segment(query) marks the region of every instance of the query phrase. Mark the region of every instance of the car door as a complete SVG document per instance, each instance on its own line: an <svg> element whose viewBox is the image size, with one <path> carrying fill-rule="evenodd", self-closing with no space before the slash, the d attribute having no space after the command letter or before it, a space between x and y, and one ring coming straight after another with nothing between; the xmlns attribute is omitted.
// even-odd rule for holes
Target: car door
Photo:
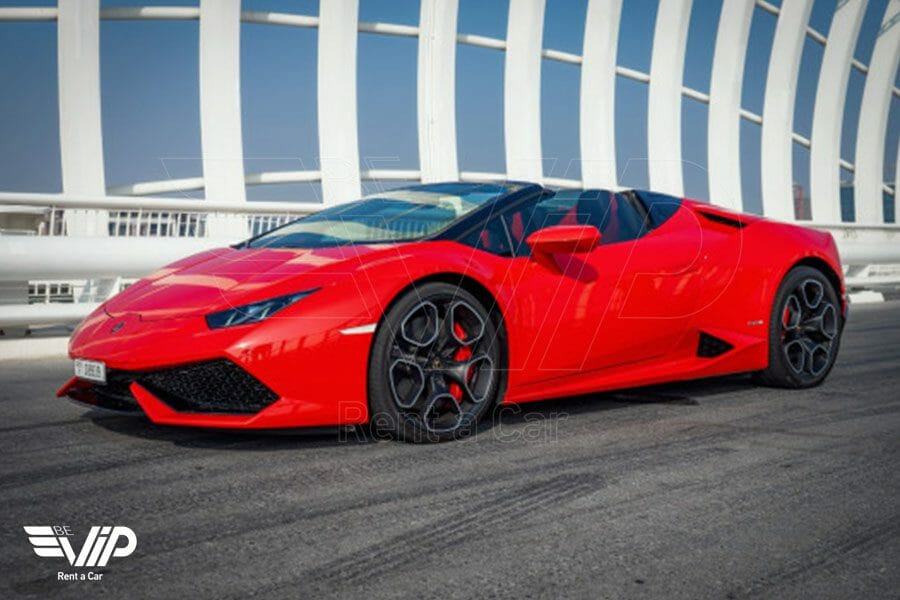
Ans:
<svg viewBox="0 0 900 600"><path fill-rule="evenodd" d="M523 365L522 382L535 381L651 360L671 352L681 342L686 329L687 318L696 302L696 245L676 234L678 226L652 230L648 219L635 198L600 190L581 192L561 192L504 214L502 218L510 238L514 256L509 262L506 282L514 288L516 317L523 338L516 344L517 364ZM600 244L588 253L554 255L555 269L532 259L526 240L530 233L541 228L561 224L579 224L596 226L603 236Z"/></svg>

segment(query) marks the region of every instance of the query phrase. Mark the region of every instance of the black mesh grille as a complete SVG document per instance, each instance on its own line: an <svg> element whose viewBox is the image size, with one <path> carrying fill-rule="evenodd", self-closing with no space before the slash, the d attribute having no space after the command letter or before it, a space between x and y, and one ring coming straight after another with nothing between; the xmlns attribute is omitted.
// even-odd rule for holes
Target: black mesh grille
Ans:
<svg viewBox="0 0 900 600"><path fill-rule="evenodd" d="M133 373L134 380L174 409L183 412L251 414L258 412L278 399L277 395L262 383L233 362L226 360L216 360L149 372Z"/></svg>

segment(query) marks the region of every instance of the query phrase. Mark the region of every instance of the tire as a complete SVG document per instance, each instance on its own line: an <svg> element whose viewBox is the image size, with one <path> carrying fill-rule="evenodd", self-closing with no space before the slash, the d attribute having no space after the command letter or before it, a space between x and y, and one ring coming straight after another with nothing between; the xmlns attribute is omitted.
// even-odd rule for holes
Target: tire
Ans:
<svg viewBox="0 0 900 600"><path fill-rule="evenodd" d="M372 346L368 377L369 406L371 411L370 428L375 435L412 442L437 442L461 438L474 432L479 422L496 402L505 386L501 360L505 348L487 308L473 295L460 287L440 282L430 282L411 288L394 302L377 329Z"/></svg>
<svg viewBox="0 0 900 600"><path fill-rule="evenodd" d="M784 278L775 297L769 320L769 367L755 375L757 382L767 386L795 389L814 387L822 383L832 369L838 353L843 324L839 294L820 270L800 265L791 270Z"/></svg>

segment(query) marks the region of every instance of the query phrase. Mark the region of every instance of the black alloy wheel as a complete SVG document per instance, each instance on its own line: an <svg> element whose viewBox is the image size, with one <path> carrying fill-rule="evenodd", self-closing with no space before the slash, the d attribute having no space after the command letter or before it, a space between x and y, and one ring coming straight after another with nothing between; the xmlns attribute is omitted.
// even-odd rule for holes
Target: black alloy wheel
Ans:
<svg viewBox="0 0 900 600"><path fill-rule="evenodd" d="M815 386L823 381L833 366L838 352L842 327L841 305L836 291L830 281L819 271L810 267L797 267L788 273L780 288L773 306L770 322L770 365L758 375L762 383L779 387L800 388Z"/></svg>
<svg viewBox="0 0 900 600"><path fill-rule="evenodd" d="M465 290L449 284L434 282L411 289L394 304L379 327L373 345L369 377L369 393L372 412L371 424L377 430L407 441L441 441L461 437L470 433L495 402L502 384L501 345L496 327L488 311L477 298Z"/></svg>

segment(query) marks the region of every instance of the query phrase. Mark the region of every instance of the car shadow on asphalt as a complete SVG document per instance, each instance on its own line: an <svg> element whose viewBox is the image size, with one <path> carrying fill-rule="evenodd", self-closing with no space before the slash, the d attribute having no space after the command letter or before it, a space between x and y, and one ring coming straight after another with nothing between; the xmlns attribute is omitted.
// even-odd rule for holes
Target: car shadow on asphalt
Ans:
<svg viewBox="0 0 900 600"><path fill-rule="evenodd" d="M718 396L751 390L755 388L748 375L740 374L718 377L612 391L556 398L518 405L529 412L557 413L564 412L570 415L581 413L592 413L631 407L636 405L659 404L682 406L698 406L705 397ZM503 423L522 418L514 411L507 411ZM501 412L510 407L497 407Z"/></svg>
<svg viewBox="0 0 900 600"><path fill-rule="evenodd" d="M167 442L181 447L241 451L273 451L302 448L308 449L348 445L359 446L387 440L386 436L375 434L366 427L301 428L280 430L234 430L156 425L141 414L123 414L100 410L93 410L82 416L95 425L113 433L158 442ZM498 426L514 427L540 420L551 421L563 415L567 418L580 414L622 410L639 405L657 404L684 407L698 406L705 397L726 395L754 388L747 375L734 375L722 377L674 383L600 393L556 398L519 405L499 405L477 430L477 435Z"/></svg>

